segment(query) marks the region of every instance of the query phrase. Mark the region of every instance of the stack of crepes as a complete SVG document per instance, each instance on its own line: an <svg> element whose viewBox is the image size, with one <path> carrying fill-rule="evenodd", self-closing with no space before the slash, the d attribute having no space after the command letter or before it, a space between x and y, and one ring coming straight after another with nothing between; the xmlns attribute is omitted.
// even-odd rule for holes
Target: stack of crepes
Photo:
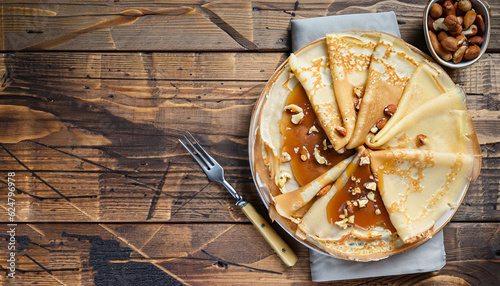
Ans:
<svg viewBox="0 0 500 286"><path fill-rule="evenodd" d="M480 166L480 150L476 134L465 105L465 94L441 68L416 49L398 38L384 33L350 31L326 34L325 38L309 44L291 56L274 75L264 90L256 138L254 168L262 179L269 199L271 217L279 220L301 240L314 247L339 258L361 261L379 260L411 249L424 242L440 229L451 217L460 203L471 180L478 177Z"/></svg>

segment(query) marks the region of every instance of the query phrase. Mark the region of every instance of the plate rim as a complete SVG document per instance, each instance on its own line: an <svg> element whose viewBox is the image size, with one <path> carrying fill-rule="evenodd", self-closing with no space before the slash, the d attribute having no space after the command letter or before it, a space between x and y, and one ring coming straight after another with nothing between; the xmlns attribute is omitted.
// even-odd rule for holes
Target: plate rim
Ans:
<svg viewBox="0 0 500 286"><path fill-rule="evenodd" d="M422 239L398 250L385 253L374 259L366 259L368 260L347 257L330 253L305 240L301 240L292 233L290 229L286 228L282 219L288 222L289 220L280 216L277 218L269 217L274 221L294 239L311 250L319 251L323 254L336 258L346 260L353 260L363 262L377 261L395 255L401 254L411 250L423 244L433 237L447 225L455 214L464 199L472 180L472 173L471 173L466 184L461 192L456 208L450 209L438 219L434 223L431 235L429 235ZM257 178L265 185L256 170L255 163L255 146L256 132L258 132L258 123L260 120L260 112L266 100L266 96L278 77L284 72L290 58L287 58L283 63L278 66L269 79L256 102L252 112L249 129L248 146L249 162L253 181L260 198L268 211L270 211L270 199L265 198L262 190ZM434 59L417 48L398 37L387 33L375 31L370 31L350 30L339 33L374 33L386 35L401 41L412 50L433 64L439 67L444 74L457 86L446 71L434 61ZM311 42L295 52L296 54L312 46L325 41L326 37L321 38ZM460 88L465 95L465 91Z"/></svg>

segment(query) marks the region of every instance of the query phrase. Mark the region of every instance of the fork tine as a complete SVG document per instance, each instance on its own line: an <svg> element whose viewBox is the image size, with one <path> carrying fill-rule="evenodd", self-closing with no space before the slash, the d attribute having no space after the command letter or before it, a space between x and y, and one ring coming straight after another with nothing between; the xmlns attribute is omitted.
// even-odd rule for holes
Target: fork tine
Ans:
<svg viewBox="0 0 500 286"><path fill-rule="evenodd" d="M211 164L207 158L206 159L202 153L201 153L199 148L192 143L190 139L186 136L184 136L184 137L193 150L196 152L198 158L202 159L205 164L208 170L209 169L215 164ZM198 143L197 145L201 147Z"/></svg>
<svg viewBox="0 0 500 286"><path fill-rule="evenodd" d="M207 166L204 162L199 159L200 156L193 153L189 147L180 139L177 140L181 143L181 144L192 156L200 166L206 174Z"/></svg>
<svg viewBox="0 0 500 286"><path fill-rule="evenodd" d="M212 165L213 166L218 164L212 156L207 152L206 151L194 137L188 130L187 132L192 139L196 144L202 152L205 157L208 158L210 165ZM195 148L198 154L199 153L201 152L198 152L198 148L195 147ZM194 147L193 144L192 146ZM202 155L201 157L203 157Z"/></svg>

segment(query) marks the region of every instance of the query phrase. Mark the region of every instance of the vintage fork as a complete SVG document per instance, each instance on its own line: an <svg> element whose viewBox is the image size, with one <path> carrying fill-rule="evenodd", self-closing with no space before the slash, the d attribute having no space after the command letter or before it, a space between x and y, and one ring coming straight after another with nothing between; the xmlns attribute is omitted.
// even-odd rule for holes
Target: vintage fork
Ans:
<svg viewBox="0 0 500 286"><path fill-rule="evenodd" d="M236 190L224 179L224 170L213 157L208 154L205 150L193 136L189 131L188 136L184 135L185 140L179 139L178 140L197 162L210 180L222 184L236 200L236 205L240 207L243 212L246 216L258 230L282 260L287 266L293 266L297 260L297 256L281 237L277 234L267 222L255 209L252 205L244 200L242 196L238 194Z"/></svg>

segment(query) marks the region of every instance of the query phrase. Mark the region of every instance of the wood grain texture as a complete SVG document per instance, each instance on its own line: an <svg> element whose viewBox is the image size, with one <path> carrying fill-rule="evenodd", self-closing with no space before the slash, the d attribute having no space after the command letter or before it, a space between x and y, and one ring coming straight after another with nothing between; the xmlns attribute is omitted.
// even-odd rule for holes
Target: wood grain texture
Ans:
<svg viewBox="0 0 500 286"><path fill-rule="evenodd" d="M247 141L250 118L255 103L269 78L290 52L290 20L330 15L395 11L403 39L427 53L422 32L421 15L427 0L348 1L244 0L177 0L173 1L93 0L82 2L58 1L5 0L0 3L0 104L0 243L0 269L7 274L8 236L7 172L16 172L16 276L20 285L247 285L251 284L312 285L308 250L274 225L300 258L294 268L286 268L246 218L223 187L209 181L176 139L189 129L225 168L227 178L262 215L267 212L255 190L248 163ZM500 2L490 1L492 15L492 36L488 51L477 64L462 70L447 70L454 81L468 93L467 104L480 140L483 158L480 178L473 183L452 221L444 229L447 264L441 271L429 273L349 280L329 284L340 285L495 285L500 279L498 268L500 256L500 56ZM0 274L0 285L13 282Z"/></svg>
<svg viewBox="0 0 500 286"><path fill-rule="evenodd" d="M5 136L0 136L1 184L5 184L5 172L16 171L17 176L19 220L28 222L59 221L139 222L143 221L184 222L221 221L225 222L246 221L240 211L234 209L232 199L220 185L209 182L177 140L187 129L194 133L225 168L228 179L250 201L263 209L252 182L247 157L248 128L253 107L272 72L286 57L281 53L110 53L53 53L27 53L9 54L5 59L9 84L0 92L2 108L21 110L29 120L18 121ZM466 100L482 145L483 165L480 178L472 184L464 201L453 219L457 221L496 221L500 220L499 203L500 103L499 99L500 55L488 54L480 63L463 70L450 72L453 79L470 94ZM5 111L0 117L6 129L12 120ZM0 192L0 203L6 213L6 192ZM36 132L42 127L50 131L42 136ZM0 216L0 220L6 221L7 216ZM21 135L12 130L23 130Z"/></svg>
<svg viewBox="0 0 500 286"><path fill-rule="evenodd" d="M217 284L224 285L247 284L259 280L259 284L311 285L308 254L306 249L286 237L299 256L298 264L292 268L285 267L259 234L250 224L119 224L87 224L81 225L56 223L58 224L19 224L16 231L19 244L17 280L24 284L35 283L78 285L107 285L126 284L143 285L150 283L157 285L174 285L182 283L193 285ZM357 285L364 282L371 285L394 284L401 285L459 283L493 285L500 277L498 270L500 243L500 223L480 224L450 223L445 229L445 245L447 252L447 265L438 272L343 281L341 285ZM6 268L6 251L0 253L0 267ZM0 249L6 249L8 236L1 234ZM0 278L5 284L6 278L0 274Z"/></svg>
<svg viewBox="0 0 500 286"><path fill-rule="evenodd" d="M18 0L7 0L2 2L3 50L19 50L24 49L41 50L45 49L62 50L117 50L121 51L142 50L158 51L259 50L273 50L288 51L290 40L290 20L334 15L392 11L396 13L402 38L417 45L420 49L425 49L422 27L423 10L427 0L412 1L408 0L393 1L389 0L376 2L365 0L355 2L344 0L322 2L286 0L282 1L252 1L248 0L192 1L88 1L84 3L61 3L61 1L44 1L40 3ZM496 1L489 1L491 6L492 33L489 49L498 51L500 47L500 35L496 32L500 27L500 4Z"/></svg>

